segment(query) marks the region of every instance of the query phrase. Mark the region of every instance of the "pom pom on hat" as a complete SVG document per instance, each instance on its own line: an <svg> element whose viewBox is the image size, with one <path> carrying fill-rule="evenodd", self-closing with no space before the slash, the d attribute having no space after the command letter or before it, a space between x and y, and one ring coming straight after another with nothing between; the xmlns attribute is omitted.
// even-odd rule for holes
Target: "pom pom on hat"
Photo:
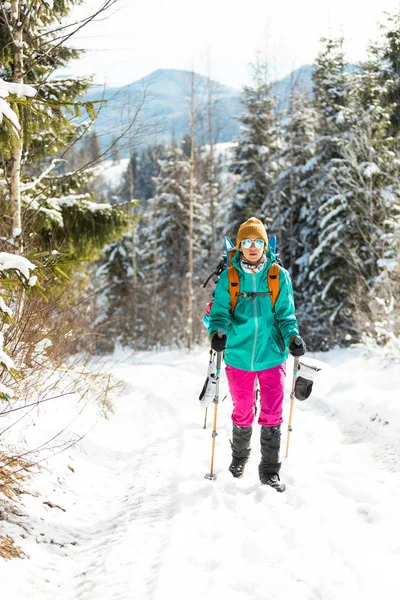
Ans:
<svg viewBox="0 0 400 600"><path fill-rule="evenodd" d="M254 217L250 217L249 219L240 225L237 236L237 241L236 245L238 249L242 240L247 238L250 236L256 236L256 237L264 240L266 248L268 245L268 239L266 230L262 222L258 219Z"/></svg>

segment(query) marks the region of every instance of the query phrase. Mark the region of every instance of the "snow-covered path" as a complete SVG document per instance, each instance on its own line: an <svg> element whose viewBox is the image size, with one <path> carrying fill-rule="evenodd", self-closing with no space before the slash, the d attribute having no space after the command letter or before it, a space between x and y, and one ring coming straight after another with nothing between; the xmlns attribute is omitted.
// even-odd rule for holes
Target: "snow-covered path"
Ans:
<svg viewBox="0 0 400 600"><path fill-rule="evenodd" d="M51 499L67 511L40 506L37 498L26 497L25 506L34 516L31 535L19 541L17 526L10 533L30 556L30 560L0 563L1 586L12 600L23 599L98 600L222 599L277 600L372 600L396 597L396 568L400 560L400 488L399 455L400 411L395 402L398 395L399 367L379 376L381 365L376 362L366 365L359 353L331 353L311 398L304 403L296 402L289 460L283 462L282 478L288 485L284 495L258 485L257 468L259 457L258 425L254 430L252 456L243 480L234 480L227 470L230 454L230 398L219 406L215 462L216 482L203 479L209 470L211 443L211 413L207 430L203 429L204 410L198 406L197 396L206 372L207 352L189 354L171 353L137 356L134 363L118 365L113 374L127 383L124 393L115 401L116 416L98 425L85 440L84 449L73 451L68 463L74 465L62 487L54 488ZM226 391L224 377L220 386Z"/></svg>

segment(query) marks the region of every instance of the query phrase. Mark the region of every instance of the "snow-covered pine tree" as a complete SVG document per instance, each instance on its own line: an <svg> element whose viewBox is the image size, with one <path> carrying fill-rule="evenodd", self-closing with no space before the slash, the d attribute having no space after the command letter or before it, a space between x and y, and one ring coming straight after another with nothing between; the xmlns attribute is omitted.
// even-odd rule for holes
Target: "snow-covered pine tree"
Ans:
<svg viewBox="0 0 400 600"><path fill-rule="evenodd" d="M132 233L125 234L122 239L107 246L101 256L97 273L103 291L98 304L100 315L96 323L97 331L101 334L102 344L112 349L116 343L137 349L145 349L154 347L160 342L158 328L154 326L155 315L153 298L157 273L157 237L154 225L157 218L154 212L155 205L154 198L157 178L160 174L160 165L166 157L167 150L162 146L150 146L139 151L133 151L116 196L121 202L128 202L131 197L131 188L133 184L135 200L138 204L135 209L137 220L135 235L135 252L132 243ZM134 294L134 278L137 284ZM134 264L136 268L136 277L134 277Z"/></svg>
<svg viewBox="0 0 400 600"><path fill-rule="evenodd" d="M141 254L139 258L140 270L145 280L151 283L151 294L148 299L148 310L153 313L152 328L156 337L162 345L173 343L184 344L186 340L186 317L188 254L188 221L189 199L190 167L189 161L179 146L174 141L165 156L160 162L160 174L155 180L156 194L149 202L143 221L138 231ZM193 278L194 300L193 308L194 320L194 342L201 332L201 321L199 313L204 307L200 284L204 271L203 263L209 252L209 248L204 247L204 241L211 242L211 229L207 220L208 212L200 192L199 183L196 176L193 183ZM196 299L201 295L202 301Z"/></svg>
<svg viewBox="0 0 400 600"><path fill-rule="evenodd" d="M233 232L230 221L231 210L232 202L235 197L235 192L237 185L238 176L234 175L231 169L232 162L236 148L236 144L232 143L226 147L221 148L216 165L216 169L217 181L219 182L218 189L218 194L216 210L216 237L217 241L216 252L216 256L224 250L223 241L224 236L229 234L234 236L237 232ZM235 242L236 238L232 236L232 241Z"/></svg>
<svg viewBox="0 0 400 600"><path fill-rule="evenodd" d="M150 189L149 174L158 170L158 175L153 179L154 195L150 198L139 198L138 219L136 230L136 256L138 288L135 320L132 289L133 282L131 237L127 235L119 242L112 244L105 250L98 273L104 290L101 301L104 317L99 320L100 331L108 330L113 340L135 348L151 348L173 344L184 345L187 341L187 322L188 222L190 174L189 156L174 141L169 148L156 147L134 156L131 162L136 178L143 176L138 192L144 194ZM193 324L194 342L198 341L204 331L201 321L208 294L202 290L201 283L205 280L211 253L211 228L209 222L209 207L201 192L201 161L196 150L193 186L193 216L194 220L193 253ZM157 165L153 162L157 156ZM126 189L124 184L121 193Z"/></svg>
<svg viewBox="0 0 400 600"><path fill-rule="evenodd" d="M53 2L21 2L15 0L3 5L0 15L0 63L5 79L18 83L29 83L37 89L37 95L28 101L20 100L17 107L22 127L18 136L11 139L11 147L2 145L2 156L5 167L3 175L9 180L9 191L5 198L9 204L5 214L9 215L9 229L19 241L20 248L22 240L38 250L53 247L80 257L90 258L94 250L98 250L126 227L127 221L125 214L117 208L112 208L108 205L95 206L91 198L76 192L88 179L88 173L72 172L59 163L68 147L82 134L96 115L92 104L78 100L86 92L91 82L90 78L75 78L51 79L54 71L67 65L70 60L78 58L82 52L65 45L72 32L70 27L64 28L60 24L76 3L71 0L57 0ZM98 11L102 12L113 5L115 0L106 0ZM89 119L84 122L82 111L86 111Z"/></svg>
<svg viewBox="0 0 400 600"><path fill-rule="evenodd" d="M266 65L257 62L254 68L253 85L244 87L242 103L245 111L241 117L241 129L231 169L237 177L237 186L234 193L230 217L231 235L236 234L239 224L254 214L263 220L269 217L270 207L269 199L276 168L274 157L277 147L276 101L271 94L271 86L268 80L268 70Z"/></svg>
<svg viewBox="0 0 400 600"><path fill-rule="evenodd" d="M120 187L117 192L117 196L124 201L128 201L130 194L129 190L130 186L129 179L129 169L131 169L134 183L134 192L135 198L140 200L140 210L145 210L147 201L154 196L155 190L155 179L159 174L160 168L159 161L165 153L165 148L161 145L150 145L139 150L133 150L128 166L127 172L123 175Z"/></svg>
<svg viewBox="0 0 400 600"><path fill-rule="evenodd" d="M271 197L275 199L273 207L273 221L268 231L277 236L279 255L284 265L289 271L292 278L298 317L302 333L307 337L307 343L311 346L310 333L314 325L313 316L310 312L309 267L309 258L318 241L318 230L315 222L310 216L316 213L313 205L312 184L315 166L316 142L316 114L308 98L294 88L290 98L288 110L282 115L280 130L280 149L276 159L278 164L278 177L274 180Z"/></svg>
<svg viewBox="0 0 400 600"><path fill-rule="evenodd" d="M211 238L205 241L205 245L210 248L209 258L204 265L205 270L211 268L216 259L223 249L223 237L229 229L225 223L229 217L229 206L227 197L231 198L229 192L228 183L233 176L227 171L227 165L224 161L224 158L219 153L217 148L208 145L200 149L199 164L199 180L201 183L201 193L207 206L208 221L211 231Z"/></svg>
<svg viewBox="0 0 400 600"><path fill-rule="evenodd" d="M369 58L351 77L351 109L356 116L348 142L342 152L344 158L336 166L334 186L346 204L346 225L343 238L344 246L341 252L345 260L346 270L351 277L348 283L348 295L352 304L351 311L358 328L358 334L365 331L383 342L400 333L400 312L396 302L399 294L400 204L400 189L399 132L393 125L393 117L397 111L392 92L397 74L389 76L385 47L372 45L369 52ZM400 42L400 29L397 36Z"/></svg>
<svg viewBox="0 0 400 600"><path fill-rule="evenodd" d="M338 194L334 184L338 169L342 167L343 151L349 139L349 131L356 117L349 109L349 87L342 39L322 39L323 47L316 61L313 75L314 103L317 116L316 125L316 153L312 160L313 168L307 183L312 188L308 205L307 228L313 229L308 242L315 240L313 251L307 253L309 260L308 269L308 279L303 284L308 296L302 310L309 317L305 334L311 347L326 348L335 342L344 343L347 336L351 336L355 333L354 320L351 313L351 300L348 293L348 285L350 274L343 275L346 270L345 252L347 236L347 227L349 208L344 195ZM314 232L318 234L318 238L314 237Z"/></svg>
<svg viewBox="0 0 400 600"><path fill-rule="evenodd" d="M381 38L376 46L376 50L379 52L381 60L381 82L387 86L386 105L391 105L391 122L392 128L390 133L394 136L399 135L400 129L400 11L398 10L391 14L386 14L386 19L385 23L381 25Z"/></svg>
<svg viewBox="0 0 400 600"><path fill-rule="evenodd" d="M202 194L208 205L209 222L211 230L210 262L206 269L211 268L223 247L223 236L229 231L224 222L229 222L230 210L220 204L225 200L228 187L226 183L231 180L233 176L229 174L224 154L227 150L227 144L218 145L218 141L221 130L224 126L224 119L220 109L221 99L220 86L208 76L207 83L206 97L203 109L198 129L202 127L202 143L199 149L198 158L198 178L201 183Z"/></svg>
<svg viewBox="0 0 400 600"><path fill-rule="evenodd" d="M272 184L271 196L273 200L271 213L272 221L269 229L271 233L277 236L279 253L284 264L289 270L293 279L297 277L299 266L303 265L306 251L309 246L308 234L303 230L304 222L308 211L309 191L308 182L315 153L315 114L307 97L301 92L293 89L289 102L289 107L281 116L279 131L279 148L276 152L277 175Z"/></svg>
<svg viewBox="0 0 400 600"><path fill-rule="evenodd" d="M99 350L108 352L113 351L116 343L139 350L147 349L149 345L149 324L145 307L148 301L148 287L139 275L140 285L135 288L134 280L132 234L127 232L122 238L104 248L96 275L98 285L102 290L99 300L101 310L96 325L96 330L100 336ZM136 302L136 308L133 302L134 297Z"/></svg>

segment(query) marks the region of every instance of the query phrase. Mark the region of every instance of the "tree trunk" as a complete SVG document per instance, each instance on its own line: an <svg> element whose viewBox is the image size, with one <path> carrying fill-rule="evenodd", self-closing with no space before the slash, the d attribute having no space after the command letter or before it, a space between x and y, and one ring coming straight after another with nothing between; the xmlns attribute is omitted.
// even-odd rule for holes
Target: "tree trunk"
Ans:
<svg viewBox="0 0 400 600"><path fill-rule="evenodd" d="M295 172L294 143L295 143L294 139L293 106L293 91L290 98L290 193L289 202L290 206L289 233L289 272L293 277L294 257L294 238L293 240L294 217L293 213L295 204L295 187L294 178ZM293 87L293 79L290 86Z"/></svg>
<svg viewBox="0 0 400 600"><path fill-rule="evenodd" d="M137 321L137 268L136 245L136 222L133 220L131 233L132 247L132 258L133 280L132 298L133 308L133 319L132 328L133 340L136 341ZM129 175L129 185L131 208L131 213L134 220L135 218L134 193L133 163L130 162L128 171ZM130 150L130 155L132 158L131 143L129 144Z"/></svg>
<svg viewBox="0 0 400 600"><path fill-rule="evenodd" d="M23 250L22 237L22 218L21 195L20 185L21 179L22 147L22 132L17 133L18 138L12 151L10 170L10 199L11 205L12 227L11 237L15 240L15 248L17 252L21 254ZM13 83L23 83L23 49L22 44L23 40L22 31L22 27L20 23L20 13L19 0L12 0L11 16L14 56L14 62Z"/></svg>
<svg viewBox="0 0 400 600"><path fill-rule="evenodd" d="M213 256L217 251L216 228L216 209L214 195L215 172L214 153L213 125L212 104L212 85L211 78L209 75L208 80L208 108L207 112L208 122L208 137L209 149L208 172L209 193L210 203L210 211L212 250Z"/></svg>
<svg viewBox="0 0 400 600"><path fill-rule="evenodd" d="M189 212L188 235L189 240L188 251L188 264L187 281L188 285L187 330L187 341L189 350L192 346L193 340L193 204L194 182L194 157L195 135L195 122L194 99L194 72L192 69L191 78L191 90L190 113L191 142L190 165L189 198Z"/></svg>
<svg viewBox="0 0 400 600"><path fill-rule="evenodd" d="M157 194L157 188L154 191L153 217L154 225L153 254L153 270L152 287L151 308L151 328L150 326L151 334L151 346L153 345L155 340L160 338L157 331L158 323L158 294L157 296L158 288L158 240L157 221L158 217ZM164 340L160 340L162 344Z"/></svg>

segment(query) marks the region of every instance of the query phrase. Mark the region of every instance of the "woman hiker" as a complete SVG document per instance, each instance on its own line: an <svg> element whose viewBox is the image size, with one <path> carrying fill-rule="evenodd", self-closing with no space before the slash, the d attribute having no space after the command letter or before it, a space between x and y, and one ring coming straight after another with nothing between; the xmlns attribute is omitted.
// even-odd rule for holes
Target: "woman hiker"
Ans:
<svg viewBox="0 0 400 600"><path fill-rule="evenodd" d="M282 493L286 488L280 481L279 474L281 465L279 457L281 438L282 408L288 352L297 357L305 353L305 345L299 335L290 276L285 269L279 267L279 293L273 310L268 280L268 273L275 258L268 246L267 234L263 223L253 216L240 225L237 237L236 252L231 262L239 274L240 289L233 315L231 309L231 295L229 289L228 269L222 273L216 288L210 315L209 330L212 348L218 352L225 351L224 358L230 393L233 400L232 459L229 469L234 478L241 478L250 455L250 443L255 412L255 386L257 377L260 390L260 409L258 422L261 426L261 461L259 465L260 483L269 485ZM276 328L274 311L280 332Z"/></svg>

